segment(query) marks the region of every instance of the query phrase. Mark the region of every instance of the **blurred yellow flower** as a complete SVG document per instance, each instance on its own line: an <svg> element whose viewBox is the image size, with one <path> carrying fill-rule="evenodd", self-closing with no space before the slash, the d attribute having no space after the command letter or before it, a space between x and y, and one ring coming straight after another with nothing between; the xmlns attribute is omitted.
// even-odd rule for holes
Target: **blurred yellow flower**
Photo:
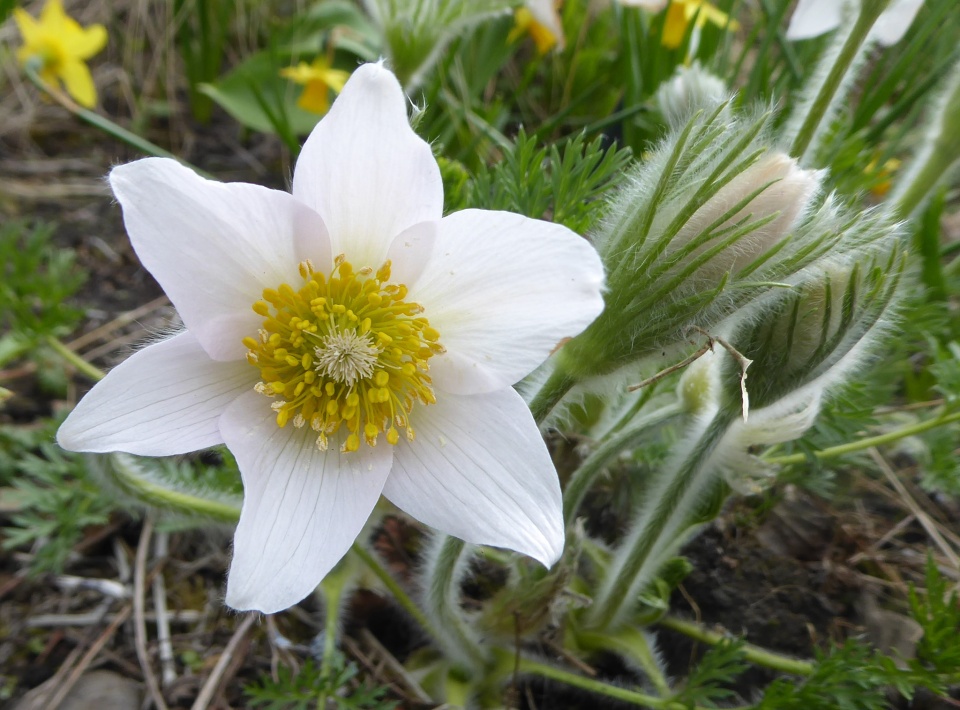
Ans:
<svg viewBox="0 0 960 710"><path fill-rule="evenodd" d="M515 12L515 25L508 36L508 42L514 42L524 35L529 35L534 42L540 55L544 55L554 47L562 51L565 46L565 40L559 15L554 4L553 0L528 0L525 7L518 8Z"/></svg>
<svg viewBox="0 0 960 710"><path fill-rule="evenodd" d="M305 110L320 115L326 114L330 106L329 90L339 94L351 74L346 71L331 68L328 60L323 57L318 57L311 63L301 62L296 66L286 68L281 70L280 75L294 82L306 86L296 105Z"/></svg>
<svg viewBox="0 0 960 710"><path fill-rule="evenodd" d="M96 102L96 92L91 73L85 62L104 48L107 40L107 32L103 25L97 24L84 28L64 12L61 0L47 0L38 21L19 7L14 9L14 18L24 42L17 52L18 61L23 65L39 59L39 75L44 82L56 88L61 81L66 90L75 101L86 108L92 108Z"/></svg>
<svg viewBox="0 0 960 710"><path fill-rule="evenodd" d="M739 22L731 19L728 15L706 0L620 0L622 5L641 7L651 12L657 12L663 9L669 1L661 42L663 46L669 49L675 49L680 46L686 34L688 26L695 18L696 28L702 28L708 21L723 29L739 30Z"/></svg>
<svg viewBox="0 0 960 710"><path fill-rule="evenodd" d="M890 158L881 165L876 157L864 168L864 174L873 183L869 189L871 194L875 197L882 198L888 193L892 186L892 180L893 176L901 166L901 161L895 158Z"/></svg>
<svg viewBox="0 0 960 710"><path fill-rule="evenodd" d="M723 29L735 30L739 29L739 23L731 18L712 4L703 0L672 0L668 9L661 42L666 48L673 49L679 47L685 37L688 25L695 18L696 26L701 29L708 21Z"/></svg>

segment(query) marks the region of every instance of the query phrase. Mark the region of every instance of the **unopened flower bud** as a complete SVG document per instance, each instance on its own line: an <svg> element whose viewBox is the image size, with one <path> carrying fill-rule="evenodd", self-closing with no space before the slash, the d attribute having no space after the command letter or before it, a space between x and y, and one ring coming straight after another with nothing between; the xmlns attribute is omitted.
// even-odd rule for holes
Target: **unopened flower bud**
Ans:
<svg viewBox="0 0 960 710"><path fill-rule="evenodd" d="M875 253L871 260L852 260L847 264L827 266L788 295L744 325L732 339L735 348L752 362L749 381L749 392L754 412L773 405L806 388L813 390L818 397L842 382L867 359L872 344L885 330L898 295L898 290L906 256L897 249L889 248L884 252ZM723 371L723 390L730 405L739 396L739 368L729 362ZM895 229L888 224L890 243L895 236Z"/></svg>
<svg viewBox="0 0 960 710"><path fill-rule="evenodd" d="M776 467L766 463L751 452L756 447L767 447L799 439L815 422L820 411L824 393L820 388L807 386L764 408L752 410L749 420L734 419L717 448L716 455L717 466L721 470L728 485L741 494L756 493L763 489L765 483L776 471Z"/></svg>
<svg viewBox="0 0 960 710"><path fill-rule="evenodd" d="M647 161L636 169L631 183L611 206L610 219L595 241L608 269L606 310L591 327L562 350L557 365L574 378L606 373L684 340L683 333L691 324L709 330L738 308L760 297L773 283L787 280L825 253L840 239L840 229L831 221L832 209L815 210L822 176L819 171L801 169L791 157L770 148L763 131L769 116L735 114L721 103L709 115L699 112L686 126L677 129Z"/></svg>
<svg viewBox="0 0 960 710"><path fill-rule="evenodd" d="M903 253L893 249L875 255L872 260L851 260L849 264L825 266L821 272L746 325L731 338L738 351L752 361L748 383L752 406L748 420L733 416L715 452L715 465L723 472L728 484L740 492L756 492L774 469L752 454L753 447L780 444L799 438L815 422L825 397L867 361L873 344L886 331L905 262ZM731 409L739 406L739 367L729 359L710 369L720 381L722 405Z"/></svg>
<svg viewBox="0 0 960 710"><path fill-rule="evenodd" d="M715 351L708 351L685 369L677 387L677 396L682 404L683 411L689 414L700 415L707 411L717 403L720 387L718 364L720 353Z"/></svg>
<svg viewBox="0 0 960 710"><path fill-rule="evenodd" d="M756 224L727 249L721 250L696 271L688 286L704 281L711 285L717 283L726 274L734 275L777 246L778 242L789 236L798 217L807 208L819 187L821 175L819 171L801 169L793 158L781 152L769 152L725 185L684 224L673 241L669 254L681 253L710 231L737 230L737 225ZM686 256L690 261L710 252L716 245L712 240ZM739 206L739 210L730 216L731 210Z"/></svg>
<svg viewBox="0 0 960 710"><path fill-rule="evenodd" d="M656 93L656 101L669 124L675 126L685 124L698 110L711 110L725 101L731 93L724 81L701 67L697 62L690 66L679 66L674 76L660 85Z"/></svg>

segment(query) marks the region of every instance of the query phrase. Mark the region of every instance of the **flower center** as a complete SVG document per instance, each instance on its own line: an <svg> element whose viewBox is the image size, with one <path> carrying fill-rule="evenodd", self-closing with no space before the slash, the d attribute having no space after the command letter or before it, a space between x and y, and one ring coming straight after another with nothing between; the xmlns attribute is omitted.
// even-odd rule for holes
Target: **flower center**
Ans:
<svg viewBox="0 0 960 710"><path fill-rule="evenodd" d="M399 442L399 429L405 429L408 441L416 437L408 418L416 402L426 405L436 402L428 369L428 359L445 350L438 342L440 334L430 326L419 304L406 301L407 286L389 283L391 262L386 262L375 274L369 266L357 271L340 255L328 277L315 271L308 261L299 266L303 284L297 291L287 283L263 292L263 300L255 302L252 309L265 319L257 337L245 337L248 361L259 369L261 378L255 390L271 398L279 427L291 422L298 428L308 425L318 433L317 446L326 451L329 437L344 427L348 433L340 450L357 451L362 440L373 447L382 432L391 445Z"/></svg>
<svg viewBox="0 0 960 710"><path fill-rule="evenodd" d="M322 338L322 344L314 349L317 371L338 382L346 383L350 388L360 379L371 378L381 350L374 343L371 333L359 334L354 330L347 330L343 332L334 332Z"/></svg>

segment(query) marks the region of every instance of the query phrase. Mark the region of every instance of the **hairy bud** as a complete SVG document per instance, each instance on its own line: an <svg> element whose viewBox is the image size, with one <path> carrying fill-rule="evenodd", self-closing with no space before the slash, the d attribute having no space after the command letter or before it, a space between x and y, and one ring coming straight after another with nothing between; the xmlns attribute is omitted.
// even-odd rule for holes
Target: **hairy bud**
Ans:
<svg viewBox="0 0 960 710"><path fill-rule="evenodd" d="M606 310L591 327L562 350L557 364L575 378L606 373L684 340L683 333L691 324L710 330L732 312L757 299L836 248L844 238L844 226L836 221L837 208L820 194L821 172L801 169L793 159L771 148L765 132L770 115L735 114L722 104L709 115L700 112L684 126L674 131L651 157L634 171L631 183L611 205L608 222L594 240L608 268Z"/></svg>
<svg viewBox="0 0 960 710"><path fill-rule="evenodd" d="M674 76L660 85L656 93L656 101L670 126L682 126L698 111L708 107L716 106L726 101L731 93L724 81L701 67L697 62L690 67L679 66Z"/></svg>
<svg viewBox="0 0 960 710"><path fill-rule="evenodd" d="M730 485L739 490L752 490L772 470L750 453L750 448L787 442L800 437L815 421L825 397L865 364L876 340L885 332L896 303L906 255L896 249L874 255L872 259L825 267L820 274L761 314L732 337L736 348L753 361L748 382L752 404L749 420L733 419L716 451L717 466L723 470ZM721 396L730 409L738 405L740 370L731 362L720 365Z"/></svg>

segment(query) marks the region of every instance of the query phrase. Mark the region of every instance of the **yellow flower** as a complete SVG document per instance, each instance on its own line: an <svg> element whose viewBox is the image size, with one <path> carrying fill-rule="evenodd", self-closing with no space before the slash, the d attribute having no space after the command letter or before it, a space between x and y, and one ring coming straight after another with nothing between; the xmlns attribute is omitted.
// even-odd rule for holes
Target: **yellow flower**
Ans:
<svg viewBox="0 0 960 710"><path fill-rule="evenodd" d="M864 175L874 183L869 189L871 194L875 197L880 198L884 197L889 191L892 185L892 179L893 175L901 166L901 161L895 158L890 158L881 165L876 157L864 168Z"/></svg>
<svg viewBox="0 0 960 710"><path fill-rule="evenodd" d="M675 49L680 46L686 34L688 25L695 18L696 26L701 29L708 21L722 28L736 31L739 27L739 23L713 5L705 0L672 0L668 9L661 41L663 46L669 49Z"/></svg>
<svg viewBox="0 0 960 710"><path fill-rule="evenodd" d="M298 100L297 105L304 110L321 115L327 114L330 104L329 92L332 90L339 94L351 74L346 71L331 68L328 60L323 57L318 57L310 64L301 61L297 66L282 69L280 75L294 82L306 86Z"/></svg>
<svg viewBox="0 0 960 710"><path fill-rule="evenodd" d="M97 23L85 29L64 12L61 0L47 0L38 21L19 7L14 9L14 18L24 42L17 52L18 61L25 66L29 61L40 60L39 75L43 81L56 88L61 81L66 90L75 101L84 107L91 108L96 104L96 92L90 71L85 62L104 48L107 40L106 28Z"/></svg>
<svg viewBox="0 0 960 710"><path fill-rule="evenodd" d="M528 0L526 7L518 8L515 12L515 25L508 36L507 41L512 43L527 33L534 42L540 55L544 55L556 46L560 50L564 49L565 44L561 22L553 0Z"/></svg>

